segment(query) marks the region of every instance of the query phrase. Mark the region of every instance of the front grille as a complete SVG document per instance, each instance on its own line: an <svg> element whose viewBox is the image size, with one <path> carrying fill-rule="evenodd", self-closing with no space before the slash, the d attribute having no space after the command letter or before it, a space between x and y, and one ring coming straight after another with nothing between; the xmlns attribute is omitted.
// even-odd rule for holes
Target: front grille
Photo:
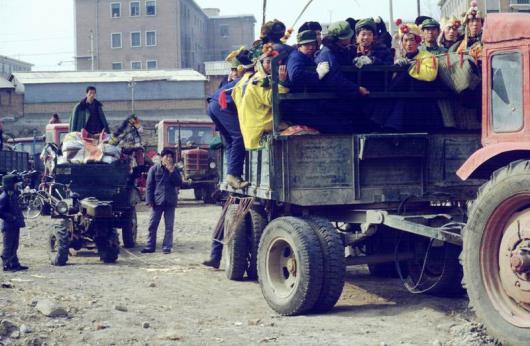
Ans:
<svg viewBox="0 0 530 346"><path fill-rule="evenodd" d="M184 173L187 178L193 177L199 175L206 175L208 171L209 167L209 159L207 150L199 149L192 149L183 152L184 169Z"/></svg>

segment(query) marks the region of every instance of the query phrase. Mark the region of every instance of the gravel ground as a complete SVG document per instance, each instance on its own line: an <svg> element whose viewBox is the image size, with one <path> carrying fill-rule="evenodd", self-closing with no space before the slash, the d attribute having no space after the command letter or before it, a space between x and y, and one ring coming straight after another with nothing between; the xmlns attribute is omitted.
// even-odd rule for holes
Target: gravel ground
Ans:
<svg viewBox="0 0 530 346"><path fill-rule="evenodd" d="M145 208L139 211L139 248L121 251L118 264L104 265L92 252L82 252L70 259L66 267L53 267L49 264L46 239L53 221L46 217L28 221L28 227L23 230L19 255L23 263L31 267L27 273L0 274L0 345L168 345L172 344L203 345L227 344L232 345L267 344L296 345L443 345L454 346L495 345L485 335L481 327L473 322L472 314L467 310L467 299L446 299L408 293L397 279L373 279L363 267L349 268L343 295L334 310L327 314L292 317L280 317L269 308L263 298L258 284L253 282L233 282L226 279L223 271L206 268L199 264L209 253L211 232L221 212L220 206L207 206L193 200L190 191L183 191L175 223L175 244L173 253L164 256L160 251L153 254L141 254L140 250L145 241L145 231L149 214ZM67 314L62 317L47 317L43 313L62 312Z"/></svg>

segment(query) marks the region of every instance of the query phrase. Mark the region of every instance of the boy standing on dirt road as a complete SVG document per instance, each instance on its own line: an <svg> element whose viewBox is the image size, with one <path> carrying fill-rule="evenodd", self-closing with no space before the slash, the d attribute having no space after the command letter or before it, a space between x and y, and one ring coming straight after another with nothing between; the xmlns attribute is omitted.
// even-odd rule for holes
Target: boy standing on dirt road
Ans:
<svg viewBox="0 0 530 346"><path fill-rule="evenodd" d="M180 174L175 165L175 157L173 152L168 149L164 149L161 154L161 163L151 167L148 173L146 191L146 202L152 209L149 222L147 246L140 252L145 253L153 253L156 249L156 238L157 230L163 213L164 216L165 232L162 246L164 255L171 253L173 242L173 231L175 211L177 204L178 194L177 189L181 186L182 182Z"/></svg>
<svg viewBox="0 0 530 346"><path fill-rule="evenodd" d="M17 251L19 246L20 228L25 227L24 217L18 203L18 197L15 191L15 185L17 181L17 176L13 175L7 175L1 178L4 191L0 194L0 219L2 219L3 249L1 257L3 262L3 271L8 271L13 272L26 270L29 268L20 264L17 255Z"/></svg>

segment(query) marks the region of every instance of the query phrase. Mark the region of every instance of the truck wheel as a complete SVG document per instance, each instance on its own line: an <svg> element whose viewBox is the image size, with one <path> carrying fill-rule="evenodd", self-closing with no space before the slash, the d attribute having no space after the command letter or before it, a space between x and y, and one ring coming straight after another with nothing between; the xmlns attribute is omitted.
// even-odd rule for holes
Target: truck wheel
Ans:
<svg viewBox="0 0 530 346"><path fill-rule="evenodd" d="M465 292L462 286L463 271L458 259L461 251L461 247L451 244L438 242L424 237L411 235L409 238L409 248L415 258L406 261L406 269L408 274L406 283L412 291L431 294L432 295L449 297L461 295Z"/></svg>
<svg viewBox="0 0 530 346"><path fill-rule="evenodd" d="M65 266L68 260L69 250L69 234L63 222L61 225L55 225L50 232L49 236L50 256L50 260L52 265L57 266Z"/></svg>
<svg viewBox="0 0 530 346"><path fill-rule="evenodd" d="M136 246L137 232L137 213L135 208L131 208L133 209L127 213L125 217L125 224L122 228L122 239L124 248L133 248Z"/></svg>
<svg viewBox="0 0 530 346"><path fill-rule="evenodd" d="M202 188L201 187L197 187L193 189L194 193L194 198L199 201L203 199L202 190Z"/></svg>
<svg viewBox="0 0 530 346"><path fill-rule="evenodd" d="M249 250L248 249L246 229L247 230L246 221L243 216L237 224L234 224L236 216L237 205L230 205L225 215L224 228L224 245L223 249L225 253L223 256L225 264L225 271L226 277L230 280L234 280L238 281L243 279L248 263Z"/></svg>
<svg viewBox="0 0 530 346"><path fill-rule="evenodd" d="M398 239L399 233L383 225L378 225L378 229L375 235L372 236L367 240L365 248L367 255L395 255L395 249ZM390 262L370 264L367 265L370 275L382 278L395 278L399 277L396 269L396 265L394 261ZM406 265L405 261L400 261L400 268L402 272L406 274Z"/></svg>
<svg viewBox="0 0 530 346"><path fill-rule="evenodd" d="M346 268L345 263L345 253L344 244L341 236L337 230L332 226L328 220L314 217L307 220L312 227L314 232L318 236L323 256L323 276L321 292L317 301L312 310L316 312L326 312L332 309L341 296L344 285Z"/></svg>
<svg viewBox="0 0 530 346"><path fill-rule="evenodd" d="M258 280L257 265L257 260L259 244L262 235L265 228L267 224L267 220L265 215L265 211L260 207L256 207L249 210L248 214L246 215L247 219L246 221L248 228L247 232L247 236L249 247L250 254L249 255L249 261L247 271L247 275L250 280Z"/></svg>
<svg viewBox="0 0 530 346"><path fill-rule="evenodd" d="M500 343L512 345L527 345L530 338L530 173L530 161L518 161L496 171L489 182L482 186L469 214L469 220L464 230L462 260L464 272L464 283L468 293L471 308L475 311L477 317L486 327L491 335L499 339Z"/></svg>
<svg viewBox="0 0 530 346"><path fill-rule="evenodd" d="M214 197L213 198L213 194L215 191L215 185L206 185L201 188L202 190L201 194L202 198L201 198L205 204L214 204L216 201Z"/></svg>
<svg viewBox="0 0 530 346"><path fill-rule="evenodd" d="M119 239L117 231L113 228L109 228L107 232L107 236L96 239L96 244L99 256L101 261L105 263L114 263L117 261L119 253Z"/></svg>
<svg viewBox="0 0 530 346"><path fill-rule="evenodd" d="M260 286L264 297L268 304L273 310L282 315L295 315L304 313L312 309L319 298L323 281L323 257L319 239L308 222L294 217L280 217L270 222L265 229L260 242L258 253L258 274Z"/></svg>

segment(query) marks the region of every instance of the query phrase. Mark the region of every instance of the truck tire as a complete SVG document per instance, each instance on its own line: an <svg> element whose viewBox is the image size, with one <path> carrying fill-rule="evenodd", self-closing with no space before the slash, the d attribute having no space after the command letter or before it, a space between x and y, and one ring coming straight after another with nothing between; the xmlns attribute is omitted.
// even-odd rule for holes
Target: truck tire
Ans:
<svg viewBox="0 0 530 346"><path fill-rule="evenodd" d="M106 232L106 237L101 237L95 240L99 256L101 261L105 263L114 263L118 260L120 246L119 239L117 231L113 228L109 226L108 232Z"/></svg>
<svg viewBox="0 0 530 346"><path fill-rule="evenodd" d="M394 255L397 242L398 232L383 225L378 225L378 230L375 235L371 236L367 241L365 249L367 255ZM369 264L367 266L371 276L382 278L398 278L399 276L396 269L396 265L394 261L390 262ZM400 265L401 272L406 274L406 262L401 260Z"/></svg>
<svg viewBox="0 0 530 346"><path fill-rule="evenodd" d="M345 261L345 250L342 238L338 231L334 228L328 220L315 217L313 217L307 220L312 227L320 242L323 258L323 276L321 292L312 310L319 313L326 312L332 309L341 296L344 285L346 268Z"/></svg>
<svg viewBox="0 0 530 346"><path fill-rule="evenodd" d="M70 237L67 229L64 222L59 225L55 225L51 230L49 234L49 240L50 252L49 252L51 264L55 266L63 266L67 264L69 253L69 249Z"/></svg>
<svg viewBox="0 0 530 346"><path fill-rule="evenodd" d="M215 191L216 187L217 186L209 184L211 185L205 185L202 187L202 191L201 194L202 198L201 198L205 204L215 204L216 201L214 197L213 198L213 194Z"/></svg>
<svg viewBox="0 0 530 346"><path fill-rule="evenodd" d="M125 218L125 223L122 229L122 239L124 248L133 248L136 246L137 234L137 215L136 208L132 208L132 210L126 213Z"/></svg>
<svg viewBox="0 0 530 346"><path fill-rule="evenodd" d="M246 221L243 216L237 224L233 224L236 217L237 205L230 205L225 215L224 228L224 252L223 256L225 264L225 272L227 279L232 280L239 281L243 279L248 263L249 252L248 247L246 229L247 231Z"/></svg>
<svg viewBox="0 0 530 346"><path fill-rule="evenodd" d="M194 193L194 198L199 201L203 199L202 190L202 188L201 187L197 187L193 189Z"/></svg>
<svg viewBox="0 0 530 346"><path fill-rule="evenodd" d="M496 337L504 345L528 345L530 338L530 298L528 288L530 284L529 275L520 272L528 272L528 255L525 249L530 241L528 218L530 214L530 160L514 162L494 172L491 179L480 188L478 195L469 212L469 218L463 234L463 249L461 258L464 272L464 284L467 290L471 307L492 336ZM522 260L518 264L517 258Z"/></svg>
<svg viewBox="0 0 530 346"><path fill-rule="evenodd" d="M260 207L254 207L249 210L247 217L247 237L250 251L247 272L247 276L249 280L254 280L254 281L258 279L257 266L257 260L259 244L262 235L265 228L267 224L267 219L264 210Z"/></svg>
<svg viewBox="0 0 530 346"><path fill-rule="evenodd" d="M323 280L323 256L319 239L308 222L302 219L293 217L280 217L270 222L265 229L260 242L258 253L258 277L263 296L270 307L279 314L287 316L300 314L310 311L315 305L320 296Z"/></svg>

